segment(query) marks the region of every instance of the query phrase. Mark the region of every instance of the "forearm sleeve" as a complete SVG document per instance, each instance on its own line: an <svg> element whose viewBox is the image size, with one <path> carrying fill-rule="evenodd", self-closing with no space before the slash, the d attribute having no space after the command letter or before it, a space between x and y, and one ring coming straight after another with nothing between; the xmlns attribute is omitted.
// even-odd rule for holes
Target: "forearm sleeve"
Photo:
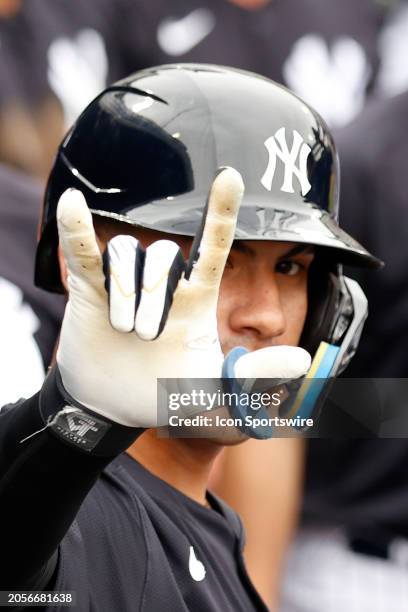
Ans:
<svg viewBox="0 0 408 612"><path fill-rule="evenodd" d="M57 435L50 425L67 404L67 396L61 393L61 386L57 384L58 371L54 371L48 378L41 392L30 399L3 410L0 414L0 531L1 553L0 590L21 589L43 589L48 585L58 560L58 546L74 519L84 499L107 464L130 445L141 430L121 426L111 422L106 422L109 433L91 450L84 451Z"/></svg>

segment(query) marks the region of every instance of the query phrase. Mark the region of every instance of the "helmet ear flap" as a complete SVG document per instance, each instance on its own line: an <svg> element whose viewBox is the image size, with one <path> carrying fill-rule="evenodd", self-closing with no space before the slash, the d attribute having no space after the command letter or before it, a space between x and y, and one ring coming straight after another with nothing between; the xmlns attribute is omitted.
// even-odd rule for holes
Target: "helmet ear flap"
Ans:
<svg viewBox="0 0 408 612"><path fill-rule="evenodd" d="M316 352L321 342L325 341L330 343L331 333L335 319L340 295L340 286L338 276L338 265L331 262L324 261L323 257L317 253L314 261L310 267L308 281L308 311L300 342L300 346L305 349L313 356Z"/></svg>

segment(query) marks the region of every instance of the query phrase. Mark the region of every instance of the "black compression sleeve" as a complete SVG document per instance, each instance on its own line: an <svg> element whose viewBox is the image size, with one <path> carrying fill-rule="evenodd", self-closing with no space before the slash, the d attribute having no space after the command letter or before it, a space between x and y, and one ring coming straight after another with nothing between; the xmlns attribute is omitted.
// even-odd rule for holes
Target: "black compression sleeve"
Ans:
<svg viewBox="0 0 408 612"><path fill-rule="evenodd" d="M55 435L49 427L44 430L46 424L66 403L66 397L62 398L54 380L55 372L48 380L41 393L0 413L0 531L1 553L0 590L16 590L43 589L47 586L56 567L58 546L74 519L83 501L104 467L129 445L141 431L109 423L111 429L108 445L109 455L105 453L84 452ZM104 447L103 440L99 446Z"/></svg>

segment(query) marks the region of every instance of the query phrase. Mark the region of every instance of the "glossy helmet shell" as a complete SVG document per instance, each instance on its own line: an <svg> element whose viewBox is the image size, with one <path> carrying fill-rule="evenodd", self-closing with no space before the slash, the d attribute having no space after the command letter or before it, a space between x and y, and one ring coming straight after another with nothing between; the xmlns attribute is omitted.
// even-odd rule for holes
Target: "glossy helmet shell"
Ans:
<svg viewBox="0 0 408 612"><path fill-rule="evenodd" d="M236 228L236 239L289 241L312 244L329 248L337 261L372 266L378 266L378 261L338 226L339 167L335 146L325 123L317 113L286 88L258 75L230 68L210 65L181 64L161 66L141 71L107 88L85 109L60 145L46 190L40 240L36 260L35 281L37 285L51 291L62 292L57 255L56 209L59 197L69 187L81 189L92 213L167 233L194 236L199 227L209 188L218 168L231 165L242 174L246 189Z"/></svg>

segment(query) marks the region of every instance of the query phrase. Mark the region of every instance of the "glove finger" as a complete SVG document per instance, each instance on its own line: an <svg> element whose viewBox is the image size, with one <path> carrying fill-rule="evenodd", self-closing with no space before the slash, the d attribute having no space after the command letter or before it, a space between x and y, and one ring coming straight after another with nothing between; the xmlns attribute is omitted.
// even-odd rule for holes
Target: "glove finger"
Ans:
<svg viewBox="0 0 408 612"><path fill-rule="evenodd" d="M134 330L136 311L140 293L145 255L145 251L137 239L132 236L120 235L109 241L103 256L103 260L105 279L105 285L109 298L109 316L112 327L121 332L130 332Z"/></svg>
<svg viewBox="0 0 408 612"><path fill-rule="evenodd" d="M203 215L202 227L194 239L186 272L186 277L192 285L198 284L206 288L211 288L217 293L234 236L237 218L244 190L243 182L240 174L234 168L224 168L219 173L212 184L206 208Z"/></svg>
<svg viewBox="0 0 408 612"><path fill-rule="evenodd" d="M57 219L59 239L67 267L69 277L70 289L74 289L79 278L103 293L104 289L104 281L102 269L102 257L98 246L92 221L92 216L82 193L74 189L68 189L61 195L57 209Z"/></svg>
<svg viewBox="0 0 408 612"><path fill-rule="evenodd" d="M270 379L296 379L305 375L310 368L311 360L309 353L300 347L286 346L275 346L263 348L252 352L246 353L236 361L234 371L236 378L241 380Z"/></svg>
<svg viewBox="0 0 408 612"><path fill-rule="evenodd" d="M178 282L185 268L185 264L180 247L176 243L166 240L160 240L149 246L146 250L140 299L135 318L135 331L142 340L153 340L159 336L164 328Z"/></svg>

